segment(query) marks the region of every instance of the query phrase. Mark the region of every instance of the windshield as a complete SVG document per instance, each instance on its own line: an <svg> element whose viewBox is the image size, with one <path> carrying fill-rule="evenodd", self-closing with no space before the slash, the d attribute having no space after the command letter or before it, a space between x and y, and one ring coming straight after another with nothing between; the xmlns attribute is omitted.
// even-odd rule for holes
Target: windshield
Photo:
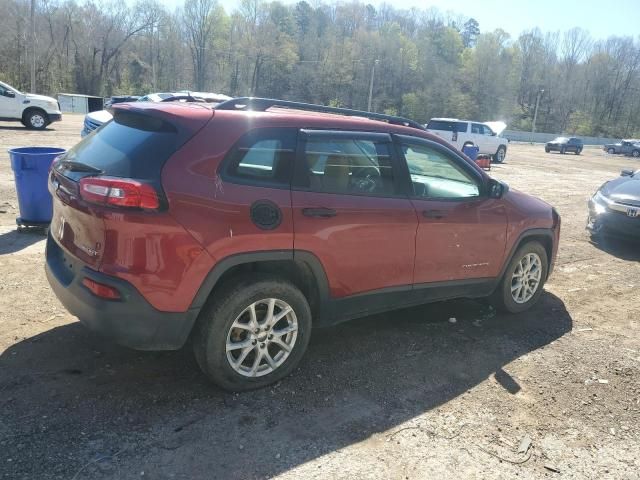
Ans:
<svg viewBox="0 0 640 480"><path fill-rule="evenodd" d="M0 86L4 87L6 89L14 92L17 94L21 94L21 92L15 88L5 83L0 81Z"/></svg>
<svg viewBox="0 0 640 480"><path fill-rule="evenodd" d="M566 142L569 140L565 137L557 137L552 141L555 142Z"/></svg>

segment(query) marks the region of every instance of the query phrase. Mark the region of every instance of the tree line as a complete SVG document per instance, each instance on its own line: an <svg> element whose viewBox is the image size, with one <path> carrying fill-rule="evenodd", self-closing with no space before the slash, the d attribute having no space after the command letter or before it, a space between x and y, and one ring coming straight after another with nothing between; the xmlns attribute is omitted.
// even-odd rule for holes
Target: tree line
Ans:
<svg viewBox="0 0 640 480"><path fill-rule="evenodd" d="M180 90L211 91L236 96L263 96L360 109L367 109L370 84L373 75L372 110L405 116L423 122L437 116L506 121L512 129L531 130L537 101L539 105L536 131L616 137L640 137L640 40L629 37L614 36L596 41L586 31L577 27L564 32L546 33L536 28L513 38L502 29L484 33L475 19L440 12L435 8L402 10L385 3L377 8L359 1L331 3L301 1L286 5L278 1L242 0L236 9L228 12L214 0L188 0L173 12L155 0L143 0L135 4L116 1L37 0L35 11L35 56L37 93L55 94L65 92L106 96ZM0 0L0 79L28 91L32 59L30 0Z"/></svg>

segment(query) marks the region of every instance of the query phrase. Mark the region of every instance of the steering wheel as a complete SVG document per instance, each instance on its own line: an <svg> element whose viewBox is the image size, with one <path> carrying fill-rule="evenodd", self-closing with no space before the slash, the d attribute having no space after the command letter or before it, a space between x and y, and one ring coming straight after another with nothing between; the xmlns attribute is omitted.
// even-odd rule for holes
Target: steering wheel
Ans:
<svg viewBox="0 0 640 480"><path fill-rule="evenodd" d="M368 193L372 193L378 190L382 185L382 179L379 170L373 167L359 167L353 169L350 181L352 189L359 192Z"/></svg>

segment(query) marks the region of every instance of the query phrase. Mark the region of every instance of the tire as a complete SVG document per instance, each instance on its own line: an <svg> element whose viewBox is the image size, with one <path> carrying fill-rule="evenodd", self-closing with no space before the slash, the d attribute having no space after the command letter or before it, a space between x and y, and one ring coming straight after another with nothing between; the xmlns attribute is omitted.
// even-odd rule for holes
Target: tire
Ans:
<svg viewBox="0 0 640 480"><path fill-rule="evenodd" d="M493 161L496 163L503 163L505 158L506 158L506 148L504 145L500 145L502 146L499 146L496 152L493 156Z"/></svg>
<svg viewBox="0 0 640 480"><path fill-rule="evenodd" d="M214 294L201 313L193 333L193 349L198 364L208 378L224 389L232 391L245 391L260 388L278 381L288 375L297 365L305 352L310 338L312 322L309 304L300 290L286 280L270 275L256 273L241 276ZM255 305L254 310L258 322L266 321L269 299L277 299L274 311L277 315L283 312L284 304L293 310L269 329L264 323L260 324L260 336L256 336L256 330L247 328L251 322L250 306ZM245 343L246 347L233 349L227 353L227 345ZM290 333L278 335L273 333L288 328ZM232 366L230 356L240 362L237 367ZM278 345L283 344L293 347L287 352ZM265 352L274 364L275 368L268 362ZM297 326L295 332L291 328L295 321ZM271 338L279 338L279 343Z"/></svg>
<svg viewBox="0 0 640 480"><path fill-rule="evenodd" d="M549 149L551 148L545 147L545 151L546 153L550 153L551 150Z"/></svg>
<svg viewBox="0 0 640 480"><path fill-rule="evenodd" d="M582 150L583 149L578 148L577 150L576 148L575 155L580 155Z"/></svg>
<svg viewBox="0 0 640 480"><path fill-rule="evenodd" d="M632 151L632 155L635 159L636 158L640 157L640 150L634 150Z"/></svg>
<svg viewBox="0 0 640 480"><path fill-rule="evenodd" d="M616 152L614 148L609 148L607 151L608 154L615 154Z"/></svg>
<svg viewBox="0 0 640 480"><path fill-rule="evenodd" d="M46 128L49 123L48 119L48 115L43 110L37 109L33 109L28 112L25 116L25 121L27 128L37 130L42 130Z"/></svg>
<svg viewBox="0 0 640 480"><path fill-rule="evenodd" d="M566 149L565 147L561 147L560 150L560 154L564 154L563 155L566 153Z"/></svg>
<svg viewBox="0 0 640 480"><path fill-rule="evenodd" d="M520 313L530 308L537 302L543 291L543 287L547 277L548 271L548 259L546 250L538 241L530 241L518 248L508 265L504 273L503 278L490 299L493 305L499 310L511 313ZM531 296L527 298L528 292L521 290L516 290L512 294L512 288L517 288L517 280L515 276L516 270L520 267L520 262L530 255L536 256L539 261L539 279ZM521 296L520 301L516 301L516 297L523 293L527 294Z"/></svg>

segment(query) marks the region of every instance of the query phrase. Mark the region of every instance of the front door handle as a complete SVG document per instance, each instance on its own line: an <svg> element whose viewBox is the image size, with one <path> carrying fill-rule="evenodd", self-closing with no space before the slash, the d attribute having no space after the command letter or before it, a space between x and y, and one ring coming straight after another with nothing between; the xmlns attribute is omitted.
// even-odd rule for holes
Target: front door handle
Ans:
<svg viewBox="0 0 640 480"><path fill-rule="evenodd" d="M333 209L327 208L320 207L322 208L303 208L302 211L303 215L308 217L323 218L327 218L337 216L337 212Z"/></svg>
<svg viewBox="0 0 640 480"><path fill-rule="evenodd" d="M424 210L422 213L425 218L434 219L440 219L446 217L447 213L445 211L439 210Z"/></svg>

